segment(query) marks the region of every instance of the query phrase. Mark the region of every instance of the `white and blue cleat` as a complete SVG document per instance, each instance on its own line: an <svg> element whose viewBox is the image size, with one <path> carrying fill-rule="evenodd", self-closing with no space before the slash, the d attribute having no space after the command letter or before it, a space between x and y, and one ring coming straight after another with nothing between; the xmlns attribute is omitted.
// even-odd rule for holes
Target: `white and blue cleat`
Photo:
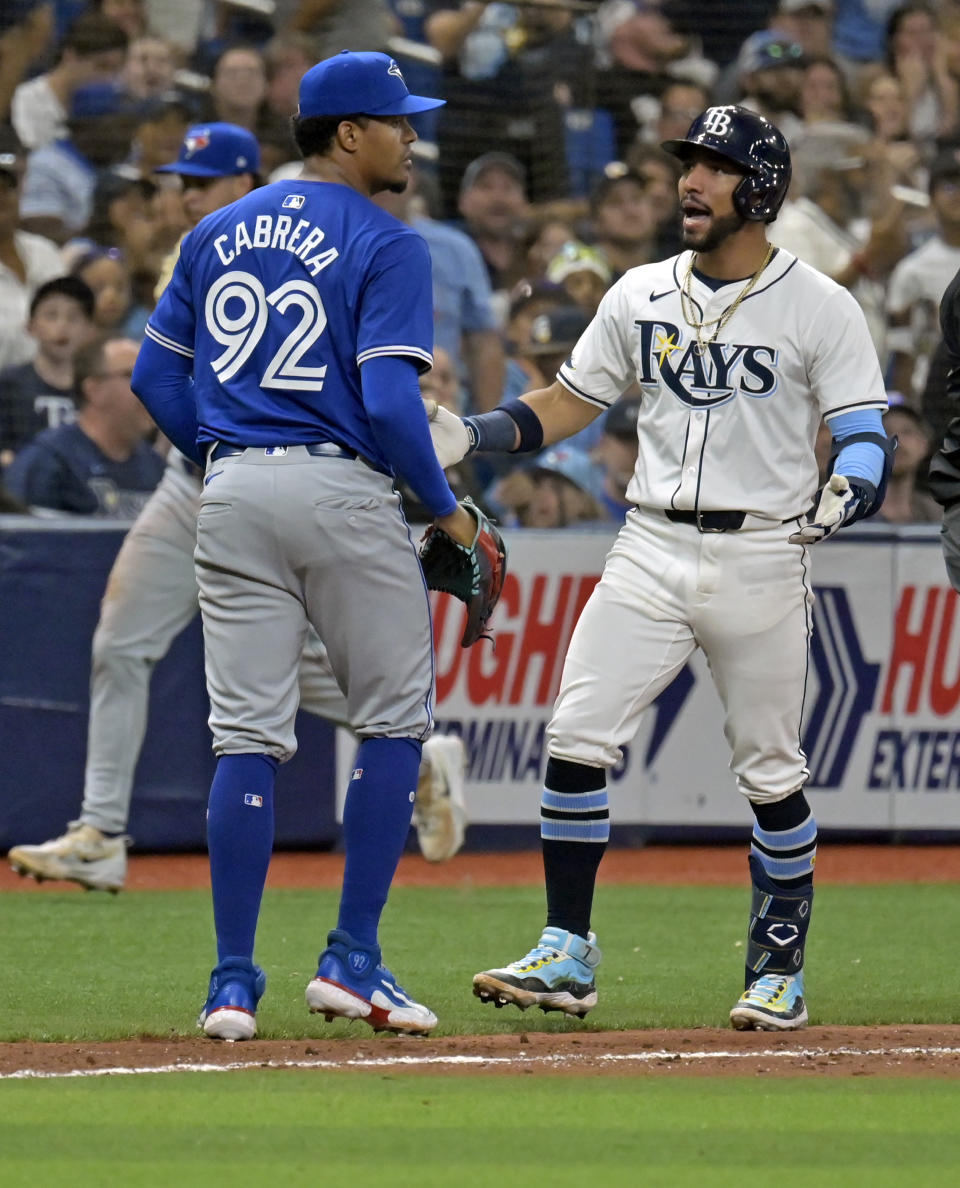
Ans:
<svg viewBox="0 0 960 1188"><path fill-rule="evenodd" d="M526 956L504 967L486 970L473 977L473 993L484 1002L493 1002L498 1009L510 1003L524 1010L531 1006L539 1006L543 1012L562 1011L568 1015L584 1017L598 1002L594 973L602 958L593 932L586 938L559 928L546 926L537 944Z"/></svg>
<svg viewBox="0 0 960 1188"><path fill-rule="evenodd" d="M808 1018L804 997L803 972L794 975L784 974L769 974L759 977L744 991L730 1013L731 1025L738 1030L759 1030L776 1031L799 1030L806 1026Z"/></svg>
<svg viewBox="0 0 960 1188"><path fill-rule="evenodd" d="M247 958L227 957L212 970L207 1000L196 1023L208 1037L233 1042L253 1039L256 1034L256 1008L266 988L266 975L262 969Z"/></svg>
<svg viewBox="0 0 960 1188"><path fill-rule="evenodd" d="M382 964L380 946L361 945L343 930L333 930L328 935L328 948L320 955L317 973L306 988L306 1000L311 1013L322 1013L328 1023L337 1018L364 1020L376 1031L425 1036L437 1025L437 1018L431 1010L413 999L397 983L392 973Z"/></svg>

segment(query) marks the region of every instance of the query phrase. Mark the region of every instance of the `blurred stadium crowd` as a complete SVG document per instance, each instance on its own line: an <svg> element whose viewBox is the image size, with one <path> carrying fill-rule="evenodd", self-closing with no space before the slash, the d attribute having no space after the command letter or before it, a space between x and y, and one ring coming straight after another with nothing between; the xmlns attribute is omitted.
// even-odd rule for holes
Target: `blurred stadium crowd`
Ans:
<svg viewBox="0 0 960 1188"><path fill-rule="evenodd" d="M424 391L458 412L481 411L550 381L609 287L626 269L679 251L676 160L659 150L661 139L683 136L695 115L713 102L742 102L776 122L792 145L795 182L770 238L850 289L866 313L889 389L888 429L901 443L882 517L892 523L940 520L940 510L924 491L927 460L947 426L946 367L937 318L939 298L960 267L960 3L877 0L550 0L521 4L462 0L3 0L0 13L0 493L3 510L132 517L161 477L163 444L129 389L129 347L90 348L99 335L136 344L191 219L190 196L218 179L186 180L173 169L185 139L215 120L249 129L260 143L253 184L297 173L299 164L289 129L300 77L315 62L343 48L384 50L396 58L412 91L445 97L447 106L415 118L417 166L408 192L377 199L424 234L434 263L436 365L423 379ZM512 525L550 527L622 520L636 452L637 393L628 393L609 413L577 437L509 470L471 458L457 467L453 482Z"/></svg>

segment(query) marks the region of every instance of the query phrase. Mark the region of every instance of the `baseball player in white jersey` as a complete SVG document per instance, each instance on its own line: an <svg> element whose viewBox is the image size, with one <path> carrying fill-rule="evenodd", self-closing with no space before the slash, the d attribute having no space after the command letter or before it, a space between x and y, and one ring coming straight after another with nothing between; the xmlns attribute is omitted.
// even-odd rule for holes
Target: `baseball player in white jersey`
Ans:
<svg viewBox="0 0 960 1188"><path fill-rule="evenodd" d="M641 713L672 680L698 646L704 651L722 703L735 780L755 814L749 865L753 891L743 992L730 1014L734 1027L790 1030L804 1026L803 955L812 902L817 828L803 791L809 773L800 743L813 599L808 546L879 506L892 452L881 423L886 393L864 318L849 292L767 241L765 225L774 219L790 183L790 157L785 140L772 124L744 108L710 107L693 124L686 138L663 145L684 163L679 185L684 252L669 260L629 270L609 291L552 386L465 421L429 408L440 464L477 449L527 451L577 432L636 382L641 391L638 462L628 492L632 509L571 639L551 724L540 820L548 909L544 934L525 958L475 975L473 992L484 1001L585 1015L598 1001L594 973L601 956L590 922L596 873L610 832L605 775L637 730ZM823 415L835 438L832 477L820 493L813 443Z"/></svg>
<svg viewBox="0 0 960 1188"><path fill-rule="evenodd" d="M135 768L146 730L150 680L153 668L199 611L194 555L202 473L177 450L171 447L164 476L125 539L109 576L92 648L91 701L83 798L80 814L64 835L38 845L17 845L9 851L9 861L17 872L43 880L70 880L90 889L117 891L124 885L127 866L128 825ZM177 161L156 171L180 175L184 211L193 226L208 214L247 194L258 184L259 145L250 131L225 122L193 126L186 133ZM464 747L457 737L436 735L424 744L414 817L421 852L430 862L448 859L461 848L465 835ZM300 704L303 709L340 724L347 721L346 703L319 638L311 631L300 669ZM171 277L175 257L161 275L157 297Z"/></svg>

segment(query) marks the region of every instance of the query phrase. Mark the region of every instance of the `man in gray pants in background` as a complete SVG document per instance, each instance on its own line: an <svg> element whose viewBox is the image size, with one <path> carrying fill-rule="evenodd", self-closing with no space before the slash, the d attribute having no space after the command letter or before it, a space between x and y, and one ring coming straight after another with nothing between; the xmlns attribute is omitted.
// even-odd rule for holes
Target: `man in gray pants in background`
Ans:
<svg viewBox="0 0 960 1188"><path fill-rule="evenodd" d="M91 698L83 798L80 814L63 835L38 845L17 845L9 851L9 861L16 872L43 880L70 880L90 889L116 892L124 886L127 867L127 830L135 769L145 734L150 680L155 665L199 610L194 556L197 514L202 484L200 471L175 449L171 448L164 476L125 539L108 578L92 649ZM215 123L188 128L177 162L160 170L180 175L184 210L191 224L259 186L259 146L253 134L235 124ZM454 736L434 735L424 744L413 819L423 857L432 862L451 858L463 843L466 818L463 791L465 761L463 743ZM338 724L347 721L346 703L319 638L311 632L302 657L299 679L301 708ZM172 273L172 263L159 282L163 287Z"/></svg>

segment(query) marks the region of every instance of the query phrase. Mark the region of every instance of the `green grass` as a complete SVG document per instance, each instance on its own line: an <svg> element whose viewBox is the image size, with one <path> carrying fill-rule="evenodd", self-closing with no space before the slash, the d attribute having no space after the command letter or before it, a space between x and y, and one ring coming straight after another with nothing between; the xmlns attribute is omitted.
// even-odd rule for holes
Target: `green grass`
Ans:
<svg viewBox="0 0 960 1188"><path fill-rule="evenodd" d="M449 1078L267 1071L186 1074L78 1082L0 1082L0 1178L6 1188L55 1184L140 1186L277 1185L358 1184L396 1188L461 1185L477 1188L515 1184L609 1188L624 1186L738 1188L764 1180L783 1188L893 1188L953 1185L960 1165L960 1085L949 1082L834 1080L823 1082L645 1078L467 1077Z"/></svg>
<svg viewBox="0 0 960 1188"><path fill-rule="evenodd" d="M240 1072L151 1074L75 1080L0 1080L0 1183L6 1188L60 1184L130 1188L342 1184L346 1176L367 1188L532 1185L610 1188L738 1188L762 1178L785 1188L928 1188L955 1184L960 1166L960 1082L935 1079L706 1077L633 1074L589 1079L545 1074L428 1076L401 1072L257 1070ZM585 1022L481 1006L469 991L475 970L520 956L536 938L544 914L542 889L396 889L384 920L385 955L404 983L438 1011L441 1034L723 1025L740 988L748 889L603 887L598 894L594 923L605 954L600 973L601 1003ZM91 1041L143 1035L192 1036L214 950L207 892L129 892L117 897L54 892L0 895L0 1038ZM950 885L827 887L818 893L807 959L812 1023L958 1022L960 1011L948 941L960 927L960 897ZM302 992L337 907L334 892L271 891L264 900L257 955L270 977L257 1022L263 1038L370 1037L362 1024L327 1025L306 1013Z"/></svg>
<svg viewBox="0 0 960 1188"><path fill-rule="evenodd" d="M437 1034L726 1025L728 1010L740 990L749 893L745 888L601 887L593 920L605 958L599 973L600 1004L584 1023L537 1012L498 1011L483 1006L469 993L473 972L521 956L537 938L544 912L542 889L395 889L381 935L387 962L407 988L433 1007L441 1021ZM101 1040L143 1035L192 1035L214 952L208 892L127 892L117 897L57 892L1 895L0 1040ZM817 893L807 960L807 990L812 1023L960 1022L954 961L944 959L945 945L960 933L960 897L950 885L827 887ZM262 1038L343 1037L368 1033L361 1024L326 1024L306 1012L302 994L337 909L333 891L275 891L265 895L256 958L268 971L268 989L257 1017Z"/></svg>

